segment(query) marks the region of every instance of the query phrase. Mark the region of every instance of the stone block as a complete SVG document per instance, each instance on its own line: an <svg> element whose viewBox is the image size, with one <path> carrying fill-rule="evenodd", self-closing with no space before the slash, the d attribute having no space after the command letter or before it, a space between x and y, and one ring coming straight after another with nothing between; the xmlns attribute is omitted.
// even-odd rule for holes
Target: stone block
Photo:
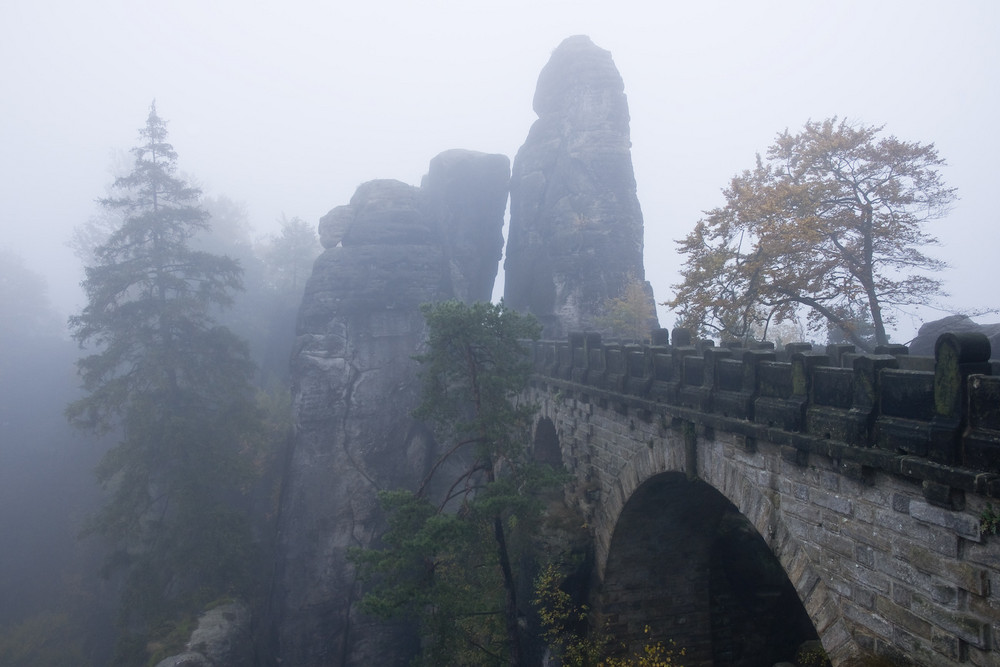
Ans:
<svg viewBox="0 0 1000 667"><path fill-rule="evenodd" d="M876 602L876 609L886 620L894 626L905 630L918 636L930 636L931 623L926 620L897 604L889 597L879 597Z"/></svg>
<svg viewBox="0 0 1000 667"><path fill-rule="evenodd" d="M842 578L835 576L825 576L824 581L828 589L834 593L840 598L851 600L853 590L851 583Z"/></svg>
<svg viewBox="0 0 1000 667"><path fill-rule="evenodd" d="M804 502L809 502L809 489L808 485L804 484L794 484L792 491L795 498Z"/></svg>
<svg viewBox="0 0 1000 667"><path fill-rule="evenodd" d="M897 581L900 581L911 585L915 583L916 577L913 568L906 562L890 554L878 553L875 559L876 570Z"/></svg>
<svg viewBox="0 0 1000 667"><path fill-rule="evenodd" d="M874 567L874 551L870 546L860 545L855 545L855 561L859 564L871 569Z"/></svg>
<svg viewBox="0 0 1000 667"><path fill-rule="evenodd" d="M931 632L931 642L933 649L951 660L958 662L962 660L962 641L952 633L944 631L936 627L932 627Z"/></svg>
<svg viewBox="0 0 1000 667"><path fill-rule="evenodd" d="M874 610L877 598L876 594L866 588L855 586L852 593L851 598L857 605L866 610Z"/></svg>
<svg viewBox="0 0 1000 667"><path fill-rule="evenodd" d="M850 500L839 495L835 495L823 492L814 491L811 498L813 503L817 505L831 510L840 514L850 516L852 513L852 504Z"/></svg>
<svg viewBox="0 0 1000 667"><path fill-rule="evenodd" d="M908 514L910 505L912 498L906 494L897 493L892 495L892 507L894 511Z"/></svg>
<svg viewBox="0 0 1000 667"><path fill-rule="evenodd" d="M836 492L840 491L840 485L841 475L830 471L825 471L820 473L820 483L821 487L828 491L836 493Z"/></svg>
<svg viewBox="0 0 1000 667"><path fill-rule="evenodd" d="M975 667L996 667L998 663L996 649L990 650L983 650L972 647L967 648L967 662ZM994 644L1000 644L1000 640L996 640Z"/></svg>
<svg viewBox="0 0 1000 667"><path fill-rule="evenodd" d="M959 554L959 537L952 532L940 529L936 529L921 525L915 530L911 536L912 539L919 543L922 547L926 547L932 551L948 558L957 558ZM901 547L902 543L896 542L893 547Z"/></svg>
<svg viewBox="0 0 1000 667"><path fill-rule="evenodd" d="M986 569L950 559L941 559L920 546L915 545L910 547L909 554L909 561L914 567L954 584L960 588L978 596L985 596L989 594L989 573Z"/></svg>
<svg viewBox="0 0 1000 667"><path fill-rule="evenodd" d="M965 642L980 649L990 649L991 626L980 619L969 614L951 609L945 609L932 604L921 598L916 598L913 610L939 631L950 633ZM919 609L916 603L920 604Z"/></svg>
<svg viewBox="0 0 1000 667"><path fill-rule="evenodd" d="M967 539L978 542L981 538L979 517L950 510L921 501L913 501L910 505L910 515L915 519L946 528Z"/></svg>
<svg viewBox="0 0 1000 667"><path fill-rule="evenodd" d="M840 619L841 614L840 610L840 606L832 596L827 596L827 598L819 604L814 606L809 615L814 627L818 633L824 633L827 628L836 621Z"/></svg>
<svg viewBox="0 0 1000 667"><path fill-rule="evenodd" d="M974 488L975 475L968 470L936 462L920 456L904 456L897 459L898 466L895 471L905 476L922 481L928 481L957 489Z"/></svg>
<svg viewBox="0 0 1000 667"><path fill-rule="evenodd" d="M853 573L853 578L858 582L870 590L884 595L889 594L891 586L890 579L882 572L864 567L857 567Z"/></svg>
<svg viewBox="0 0 1000 667"><path fill-rule="evenodd" d="M870 485L874 483L873 479L875 471L873 468L854 461L839 461L839 471L843 478L857 482L864 485ZM832 490L840 490L836 488Z"/></svg>
<svg viewBox="0 0 1000 667"><path fill-rule="evenodd" d="M854 514L855 522L865 526L875 524L876 508L871 503L855 501L854 506Z"/></svg>
<svg viewBox="0 0 1000 667"><path fill-rule="evenodd" d="M855 542L858 549L875 550L887 552L892 540L892 535L870 523L861 523L857 521L844 521L841 527L841 534Z"/></svg>
<svg viewBox="0 0 1000 667"><path fill-rule="evenodd" d="M883 656L895 665L900 665L910 663L915 659L920 659L923 663L927 652L924 642L919 638L899 627L894 627L891 637L891 645L887 646Z"/></svg>
<svg viewBox="0 0 1000 667"><path fill-rule="evenodd" d="M801 599L808 612L810 608L810 599L816 597L812 594L816 591L817 584L821 581L818 575L814 572L812 568L806 568L798 578L792 582ZM815 609L815 603L811 606Z"/></svg>
<svg viewBox="0 0 1000 667"><path fill-rule="evenodd" d="M926 479L922 481L922 489L923 495L927 502L936 506L955 511L960 511L964 509L965 503L965 498L964 493L961 489L957 489L945 484Z"/></svg>
<svg viewBox="0 0 1000 667"><path fill-rule="evenodd" d="M855 545L853 541L840 535L827 530L824 535L817 535L817 543L826 551L838 554L848 559L853 558L855 551Z"/></svg>
<svg viewBox="0 0 1000 667"><path fill-rule="evenodd" d="M821 519L821 515L820 510L806 503L791 501L786 498L782 505L782 511L788 521L789 529L800 539L806 539L809 534L806 529L807 525L816 525L820 523Z"/></svg>
<svg viewBox="0 0 1000 667"><path fill-rule="evenodd" d="M823 633L823 646L831 660L836 664L846 664L848 660L854 657L854 650L852 646L852 634L847 628L843 619L839 619Z"/></svg>
<svg viewBox="0 0 1000 667"><path fill-rule="evenodd" d="M932 600L937 604L948 607L955 607L958 599L958 588L955 586L944 585L933 583L928 587L928 592Z"/></svg>
<svg viewBox="0 0 1000 667"><path fill-rule="evenodd" d="M786 445L781 447L781 459L798 467L804 467L808 465L809 461L809 452L806 450Z"/></svg>
<svg viewBox="0 0 1000 667"><path fill-rule="evenodd" d="M852 605L844 605L844 616L854 623L864 628L869 632L874 635L888 639L892 637L893 628L887 620L877 613L872 613L867 609Z"/></svg>
<svg viewBox="0 0 1000 667"><path fill-rule="evenodd" d="M785 565L785 570L789 580L793 583L798 580L809 566L808 558L803 548L798 548L792 553L790 558ZM799 590L800 598L806 592Z"/></svg>
<svg viewBox="0 0 1000 667"><path fill-rule="evenodd" d="M913 534L918 523L906 514L900 513L894 511L876 510L876 519L874 523L879 529L894 537L901 536L908 536Z"/></svg>
<svg viewBox="0 0 1000 667"><path fill-rule="evenodd" d="M894 603L906 609L910 608L913 598L913 591L911 587L896 583L892 587L891 597Z"/></svg>

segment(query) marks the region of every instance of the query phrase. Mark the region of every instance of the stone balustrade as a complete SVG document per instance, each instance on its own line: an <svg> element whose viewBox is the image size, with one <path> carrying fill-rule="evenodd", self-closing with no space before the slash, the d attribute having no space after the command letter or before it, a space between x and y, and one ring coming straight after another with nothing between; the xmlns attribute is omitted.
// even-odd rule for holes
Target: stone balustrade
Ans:
<svg viewBox="0 0 1000 667"><path fill-rule="evenodd" d="M652 346L606 341L597 333L572 333L565 341L538 341L533 344L533 361L537 376L616 396L618 401L649 402L684 419L743 434L750 440L765 438L805 452L820 453L875 469L923 480L930 501L947 503L951 488L1000 498L1000 364L990 361L990 341L979 333L947 333L937 339L935 358L910 356L905 345L889 345L873 354L859 354L852 345L829 345L820 351L806 343L795 343L778 350L768 343L748 347L734 346L717 347L710 342L693 340L686 330L674 329L670 345L666 330L654 331Z"/></svg>

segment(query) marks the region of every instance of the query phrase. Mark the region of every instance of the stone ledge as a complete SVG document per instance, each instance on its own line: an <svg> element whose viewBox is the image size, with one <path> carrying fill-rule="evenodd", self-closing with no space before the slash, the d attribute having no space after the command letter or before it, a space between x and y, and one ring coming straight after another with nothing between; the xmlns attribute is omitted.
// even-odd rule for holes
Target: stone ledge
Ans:
<svg viewBox="0 0 1000 667"><path fill-rule="evenodd" d="M741 437L745 441L750 440L758 447L765 442L793 448L801 452L817 454L838 460L842 467L845 462L859 465L865 468L920 481L926 481L1000 500L1000 475L939 463L915 456L895 453L886 450L856 446L807 434L789 431L745 420L622 394L555 378L537 376L531 383L540 390L550 392L555 389L558 394L586 395L593 399L635 409L651 415L660 415L668 422L675 420L692 423L700 429L709 428Z"/></svg>

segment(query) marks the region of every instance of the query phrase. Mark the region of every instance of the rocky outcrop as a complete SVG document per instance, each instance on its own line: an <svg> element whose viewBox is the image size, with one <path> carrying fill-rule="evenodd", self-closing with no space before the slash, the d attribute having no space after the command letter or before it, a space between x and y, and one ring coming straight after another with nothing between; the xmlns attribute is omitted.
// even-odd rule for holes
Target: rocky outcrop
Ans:
<svg viewBox="0 0 1000 667"><path fill-rule="evenodd" d="M506 156L494 155L485 161L481 155L467 151L453 150L438 155L431 161L428 173L423 179L421 189L425 193L429 216L438 221L448 240L449 287L453 297L466 302L489 301L492 294L504 242L501 222L508 195L510 164Z"/></svg>
<svg viewBox="0 0 1000 667"><path fill-rule="evenodd" d="M1000 324L990 324L982 325L977 323L965 315L954 315L922 324L918 331L917 335L908 345L910 355L934 356L936 343L939 336L945 333L954 333L975 332L982 333L989 339L991 346L991 359L1000 359Z"/></svg>
<svg viewBox="0 0 1000 667"><path fill-rule="evenodd" d="M253 663L253 642L251 634L251 617L249 608L243 602L235 601L207 610L199 619L198 624L188 640L185 652L164 659L157 663L157 667L240 667Z"/></svg>
<svg viewBox="0 0 1000 667"><path fill-rule="evenodd" d="M406 664L409 655L405 631L393 632L360 614L356 606L361 590L346 556L350 547L369 545L383 525L375 493L381 489L417 486L435 455L435 442L409 415L419 395L414 356L426 336L420 304L444 299L489 300L502 248L502 227L510 172L507 157L464 151L447 151L434 159L420 189L391 179L361 184L349 204L334 209L320 221L319 231L325 250L315 263L299 315L296 347L292 358L294 436L282 499L274 608L278 658L283 666L380 665Z"/></svg>
<svg viewBox="0 0 1000 667"><path fill-rule="evenodd" d="M571 330L600 330L606 300L622 296L629 281L641 281L652 308L652 291L645 282L643 263L643 220L636 192L630 149L629 111L623 82L609 52L597 47L584 35L567 38L554 52L539 76L533 105L538 117L515 159L511 183L510 231L505 266L505 302L514 309L534 313L544 325L546 338L562 339ZM657 326L653 315L649 328Z"/></svg>

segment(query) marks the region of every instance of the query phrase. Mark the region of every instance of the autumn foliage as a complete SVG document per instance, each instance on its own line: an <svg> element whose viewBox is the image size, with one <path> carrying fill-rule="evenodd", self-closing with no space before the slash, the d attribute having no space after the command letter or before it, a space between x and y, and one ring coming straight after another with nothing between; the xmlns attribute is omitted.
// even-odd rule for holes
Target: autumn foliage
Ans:
<svg viewBox="0 0 1000 667"><path fill-rule="evenodd" d="M945 186L938 170L944 164L933 144L911 143L883 134L883 127L858 125L834 118L818 122L807 122L800 133L782 132L754 168L735 176L724 192L726 204L710 211L678 245L685 258L681 281L668 305L680 313L680 324L701 333L724 339L746 340L773 321L789 320L804 312L813 331L835 331L863 349L888 342L887 330L899 308L927 302L941 293L940 281L926 274L945 268L943 263L924 254L923 248L937 240L925 231L925 224L946 215L956 191Z"/></svg>

